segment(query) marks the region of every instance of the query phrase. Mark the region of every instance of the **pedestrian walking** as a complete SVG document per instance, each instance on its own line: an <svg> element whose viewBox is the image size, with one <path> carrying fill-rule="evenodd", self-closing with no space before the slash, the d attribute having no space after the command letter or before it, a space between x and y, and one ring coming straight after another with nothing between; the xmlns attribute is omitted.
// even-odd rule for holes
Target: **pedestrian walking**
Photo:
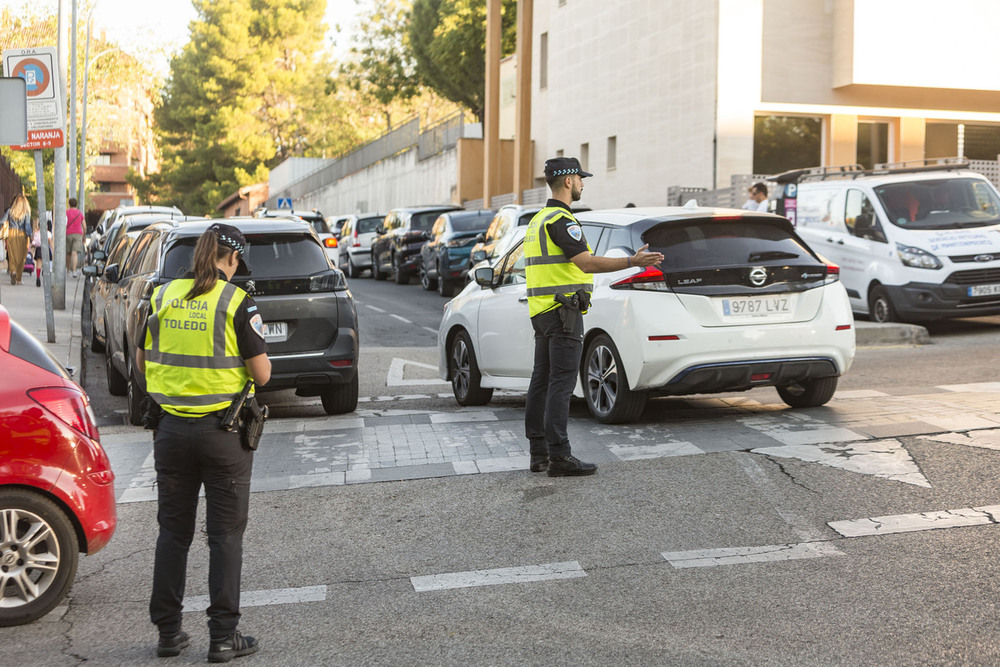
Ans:
<svg viewBox="0 0 1000 667"><path fill-rule="evenodd" d="M41 286L42 261L48 261L50 266L53 253L53 237L51 231L51 223L47 223L47 235L48 247L47 260L43 260L43 256L39 222L36 220L33 224L33 233L31 243L33 250L35 281L36 286Z"/></svg>
<svg viewBox="0 0 1000 667"><path fill-rule="evenodd" d="M77 208L78 203L75 198L68 199L66 234L66 267L76 279L79 275L79 262L84 250L84 216Z"/></svg>
<svg viewBox="0 0 1000 667"><path fill-rule="evenodd" d="M582 197L583 179L593 175L584 171L576 158L561 157L546 160L544 174L552 196L530 222L523 242L528 303L535 341L533 369L526 400L525 428L530 450L530 471L535 472L547 471L548 476L592 475L598 469L595 464L582 462L572 455L567 430L570 401L575 385L583 349L583 314L588 311L593 282L591 274L617 271L635 267L645 267L664 261L661 252L646 252L647 244L629 258L594 256L581 227L569 208Z"/></svg>
<svg viewBox="0 0 1000 667"><path fill-rule="evenodd" d="M23 193L19 193L13 200L10 206L0 220L0 226L5 226L7 231L5 239L8 264L8 269L11 285L21 284L26 256L30 249L30 243L32 234L31 209L27 198Z"/></svg>
<svg viewBox="0 0 1000 667"><path fill-rule="evenodd" d="M240 432L222 430L222 416L251 380L259 386L269 382L271 367L264 340L262 319L250 295L229 282L235 274L250 274L246 262L248 245L240 230L230 225L215 222L199 238L194 251L194 272L156 288L151 297L151 310L136 364L145 375L148 393L163 412L154 431L154 458L157 477L159 534L156 547L149 618L159 629L158 657L178 655L190 642L181 625L188 552L194 535L199 490L204 484L209 555L209 606L207 610L210 639L208 661L223 662L258 651L257 640L238 631L243 538L247 522L253 451L241 445Z"/></svg>

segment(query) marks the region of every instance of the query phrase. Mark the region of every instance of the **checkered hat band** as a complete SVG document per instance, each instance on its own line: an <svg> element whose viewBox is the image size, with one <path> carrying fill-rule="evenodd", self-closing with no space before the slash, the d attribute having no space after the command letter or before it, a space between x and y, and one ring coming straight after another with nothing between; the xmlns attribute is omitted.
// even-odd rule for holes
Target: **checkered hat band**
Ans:
<svg viewBox="0 0 1000 667"><path fill-rule="evenodd" d="M243 255L245 249L243 244L223 233L217 232L218 237L220 242L236 251L241 255Z"/></svg>
<svg viewBox="0 0 1000 667"><path fill-rule="evenodd" d="M565 169L557 170L552 174L556 176L561 175L569 175L573 174L578 173L578 169L573 168L571 169Z"/></svg>

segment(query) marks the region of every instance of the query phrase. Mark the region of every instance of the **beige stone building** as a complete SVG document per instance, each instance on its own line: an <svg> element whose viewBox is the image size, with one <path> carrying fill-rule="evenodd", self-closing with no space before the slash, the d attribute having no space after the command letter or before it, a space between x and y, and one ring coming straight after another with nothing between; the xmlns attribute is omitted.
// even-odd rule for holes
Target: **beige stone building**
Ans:
<svg viewBox="0 0 1000 667"><path fill-rule="evenodd" d="M594 207L665 203L668 186L729 187L732 175L773 173L803 166L877 163L956 155L995 161L1000 150L1000 42L994 32L1000 21L1000 2L991 0L602 0L534 0L532 136L535 143L534 173L540 177L545 158L557 155L577 156L595 176L586 187L584 201Z"/></svg>

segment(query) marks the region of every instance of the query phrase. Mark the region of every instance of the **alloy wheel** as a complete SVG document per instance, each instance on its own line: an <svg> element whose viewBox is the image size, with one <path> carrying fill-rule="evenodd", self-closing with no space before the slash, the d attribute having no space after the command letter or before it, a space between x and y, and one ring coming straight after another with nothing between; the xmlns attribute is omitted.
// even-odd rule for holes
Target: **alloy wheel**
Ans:
<svg viewBox="0 0 1000 667"><path fill-rule="evenodd" d="M591 404L599 414L608 414L614 408L618 393L618 370L614 355L611 349L604 345L600 345L593 348L587 364L587 390Z"/></svg>

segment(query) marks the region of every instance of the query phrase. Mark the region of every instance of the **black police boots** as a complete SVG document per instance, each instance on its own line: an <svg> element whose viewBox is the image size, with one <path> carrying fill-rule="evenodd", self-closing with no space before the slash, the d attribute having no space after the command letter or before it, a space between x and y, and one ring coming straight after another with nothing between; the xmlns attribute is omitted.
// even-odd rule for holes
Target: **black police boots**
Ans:
<svg viewBox="0 0 1000 667"><path fill-rule="evenodd" d="M597 470L596 464L583 462L573 456L556 458L549 458L547 475L551 477L568 476L582 476L595 474Z"/></svg>
<svg viewBox="0 0 1000 667"><path fill-rule="evenodd" d="M256 652L259 647L257 640L250 636L244 636L239 632L235 632L224 639L211 641L208 656L208 661L213 663L226 662L238 657L249 655Z"/></svg>
<svg viewBox="0 0 1000 667"><path fill-rule="evenodd" d="M530 460L530 472L545 472L548 468L549 457L545 455L531 455Z"/></svg>
<svg viewBox="0 0 1000 667"><path fill-rule="evenodd" d="M188 634L182 631L172 635L160 635L156 653L158 657L171 657L178 656L190 643Z"/></svg>

